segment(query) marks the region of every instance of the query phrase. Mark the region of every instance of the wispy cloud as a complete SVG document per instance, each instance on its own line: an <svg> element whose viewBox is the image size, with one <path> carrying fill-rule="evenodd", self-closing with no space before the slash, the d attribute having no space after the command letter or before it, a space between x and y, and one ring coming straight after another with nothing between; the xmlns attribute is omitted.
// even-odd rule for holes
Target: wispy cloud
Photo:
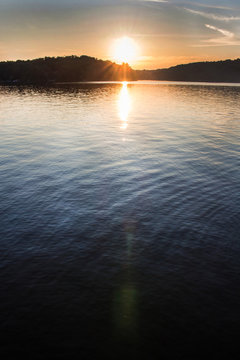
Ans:
<svg viewBox="0 0 240 360"><path fill-rule="evenodd" d="M218 5L205 4L199 3L195 3L196 6L201 7L216 9L223 10L234 10L234 8L233 7Z"/></svg>
<svg viewBox="0 0 240 360"><path fill-rule="evenodd" d="M225 37L229 39L234 37L234 33L230 32L230 31L219 28L216 27L208 24L205 24L206 27L212 30L216 31L220 33Z"/></svg>
<svg viewBox="0 0 240 360"><path fill-rule="evenodd" d="M240 20L240 16L228 16L216 14L206 12L197 10L189 9L190 8L185 8L185 10L192 14L197 15L213 20L229 22L230 21L238 21Z"/></svg>
<svg viewBox="0 0 240 360"><path fill-rule="evenodd" d="M192 34L172 33L134 33L130 35L137 38L174 38L172 39L180 38L187 39L196 38L197 35L196 34Z"/></svg>
<svg viewBox="0 0 240 360"><path fill-rule="evenodd" d="M167 3L170 1L166 0L140 0L141 2L145 2L160 3Z"/></svg>
<svg viewBox="0 0 240 360"><path fill-rule="evenodd" d="M229 6L217 5L210 4L206 4L198 2L194 2L194 6L196 7L209 8L219 10L233 10L234 8ZM193 2L191 1L182 1L181 5L193 5Z"/></svg>
<svg viewBox="0 0 240 360"><path fill-rule="evenodd" d="M209 29L219 33L224 36L222 36L217 38L211 38L206 40L202 40L202 42L203 43L194 45L194 47L200 47L219 46L239 46L240 44L240 39L236 37L234 33L229 31L225 29L219 28L212 25L206 24L205 23L205 27Z"/></svg>

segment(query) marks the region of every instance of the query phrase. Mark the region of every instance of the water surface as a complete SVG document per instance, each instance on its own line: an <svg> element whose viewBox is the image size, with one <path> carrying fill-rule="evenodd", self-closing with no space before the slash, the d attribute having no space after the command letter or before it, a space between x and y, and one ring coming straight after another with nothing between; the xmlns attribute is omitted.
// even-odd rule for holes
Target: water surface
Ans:
<svg viewBox="0 0 240 360"><path fill-rule="evenodd" d="M151 359L168 358L202 358L203 354L219 355L223 353L233 356L238 347L238 331L240 324L239 296L240 274L240 156L240 87L232 84L215 84L138 82L134 83L104 83L60 84L50 88L18 87L0 87L0 179L1 309L2 350L5 359L22 354L32 359L45 359L47 355L59 359L97 359L100 355L113 359L126 357Z"/></svg>

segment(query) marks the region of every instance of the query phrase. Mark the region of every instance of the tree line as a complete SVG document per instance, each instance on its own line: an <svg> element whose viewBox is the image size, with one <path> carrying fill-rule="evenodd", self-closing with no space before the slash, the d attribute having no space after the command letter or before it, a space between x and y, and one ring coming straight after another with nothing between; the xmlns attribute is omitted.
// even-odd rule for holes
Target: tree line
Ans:
<svg viewBox="0 0 240 360"><path fill-rule="evenodd" d="M84 55L79 57L74 55L63 57L48 57L31 60L26 60L8 61L0 62L0 84L46 84L60 82L102 81L158 80L173 81L187 81L240 82L240 59L211 62L200 62L174 66L167 69L147 70L134 70L126 63L119 65L110 61L105 61Z"/></svg>
<svg viewBox="0 0 240 360"><path fill-rule="evenodd" d="M0 82L5 83L44 84L59 82L97 81L114 81L135 80L135 72L126 64L119 65L110 61L105 61L83 55L84 56L48 57L31 60L23 60L0 62Z"/></svg>
<svg viewBox="0 0 240 360"><path fill-rule="evenodd" d="M200 62L181 65L174 66L167 69L149 70L137 71L137 78L144 80L154 80L177 81L185 81L208 82L240 82L240 58L235 60L230 60L211 62Z"/></svg>

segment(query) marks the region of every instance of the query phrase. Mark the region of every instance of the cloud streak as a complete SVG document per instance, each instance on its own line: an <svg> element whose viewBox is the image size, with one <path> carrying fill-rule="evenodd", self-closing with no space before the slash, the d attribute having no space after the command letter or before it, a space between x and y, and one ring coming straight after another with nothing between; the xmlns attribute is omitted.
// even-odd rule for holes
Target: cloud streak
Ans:
<svg viewBox="0 0 240 360"><path fill-rule="evenodd" d="M194 2L194 5L192 1L184 1L180 3L183 5L193 5L197 7L207 8L211 9L224 10L233 10L234 8L232 7L220 5L204 4L205 3Z"/></svg>
<svg viewBox="0 0 240 360"><path fill-rule="evenodd" d="M207 24L205 24L206 27L212 30L216 31L220 33L225 37L229 39L234 37L234 33L231 32L223 29L218 28L214 26Z"/></svg>
<svg viewBox="0 0 240 360"><path fill-rule="evenodd" d="M220 46L239 46L240 44L240 40L237 38L236 38L234 33L229 31L225 29L219 28L215 26L207 24L205 24L205 27L209 29L219 33L224 36L217 38L211 38L207 40L203 40L201 44L194 45L194 47L201 47Z"/></svg>
<svg viewBox="0 0 240 360"><path fill-rule="evenodd" d="M157 3L167 3L170 1L166 0L140 0L140 2L144 2Z"/></svg>
<svg viewBox="0 0 240 360"><path fill-rule="evenodd" d="M186 11L195 15L198 15L204 17L208 19L220 21L226 21L224 22L234 21L238 21L240 20L240 16L227 16L210 13L205 12L203 11L195 10L187 8L185 8Z"/></svg>

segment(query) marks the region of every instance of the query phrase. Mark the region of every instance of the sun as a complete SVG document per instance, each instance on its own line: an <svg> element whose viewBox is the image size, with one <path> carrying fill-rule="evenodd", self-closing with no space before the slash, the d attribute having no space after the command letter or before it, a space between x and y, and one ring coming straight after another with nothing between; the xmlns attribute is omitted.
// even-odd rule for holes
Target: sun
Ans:
<svg viewBox="0 0 240 360"><path fill-rule="evenodd" d="M139 49L137 43L131 38L126 36L115 40L112 47L112 59L118 63L127 63L131 65L132 63L136 62L139 53Z"/></svg>

